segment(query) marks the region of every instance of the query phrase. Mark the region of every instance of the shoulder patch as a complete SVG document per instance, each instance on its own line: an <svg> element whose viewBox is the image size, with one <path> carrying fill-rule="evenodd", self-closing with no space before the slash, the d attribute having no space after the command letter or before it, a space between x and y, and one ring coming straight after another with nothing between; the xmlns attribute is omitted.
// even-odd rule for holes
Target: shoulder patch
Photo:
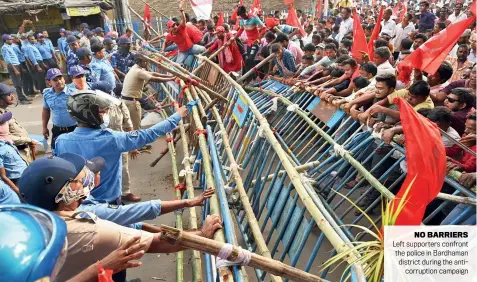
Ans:
<svg viewBox="0 0 477 282"><path fill-rule="evenodd" d="M110 204L108 204L108 208L114 209L118 209L120 207L118 205Z"/></svg>
<svg viewBox="0 0 477 282"><path fill-rule="evenodd" d="M135 130L128 133L130 134L130 135L134 137L137 137L138 136L138 132Z"/></svg>

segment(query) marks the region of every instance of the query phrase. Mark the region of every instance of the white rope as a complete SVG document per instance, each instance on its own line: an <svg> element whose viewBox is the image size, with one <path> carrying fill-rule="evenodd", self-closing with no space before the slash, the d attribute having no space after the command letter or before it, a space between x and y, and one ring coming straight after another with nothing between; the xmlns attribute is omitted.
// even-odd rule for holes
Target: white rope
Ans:
<svg viewBox="0 0 477 282"><path fill-rule="evenodd" d="M188 169L182 169L179 173L179 177L184 177L188 174L190 174L195 175L196 173L190 168Z"/></svg>
<svg viewBox="0 0 477 282"><path fill-rule="evenodd" d="M239 165L237 163L233 163L229 166L224 166L224 169L228 171L232 171L233 169L242 170L244 169Z"/></svg>
<svg viewBox="0 0 477 282"><path fill-rule="evenodd" d="M237 189L234 187L227 185L226 186L225 184L224 189L226 193L226 194L230 195L236 191Z"/></svg>
<svg viewBox="0 0 477 282"><path fill-rule="evenodd" d="M219 137L223 132L224 131L220 130L214 134L216 136L214 137Z"/></svg>
<svg viewBox="0 0 477 282"><path fill-rule="evenodd" d="M234 247L233 245L229 244L225 244L219 252L216 258L216 268L227 267L227 266L236 265L241 265L245 266L248 265L251 259L251 252L247 250L245 250L240 247ZM237 257L232 261L227 260L234 250L234 248L237 254Z"/></svg>
<svg viewBox="0 0 477 282"><path fill-rule="evenodd" d="M300 179L303 184L310 184L310 185L316 182L315 181L315 180L311 178L307 177L309 176L305 174L307 173L300 173Z"/></svg>
<svg viewBox="0 0 477 282"><path fill-rule="evenodd" d="M189 158L185 157L184 158L182 162L183 166L186 162L187 161L190 163L194 163L195 159L195 155L190 155L192 156L187 157Z"/></svg>
<svg viewBox="0 0 477 282"><path fill-rule="evenodd" d="M279 97L275 97L271 99L272 102L271 111L276 112L278 107L278 101Z"/></svg>
<svg viewBox="0 0 477 282"><path fill-rule="evenodd" d="M375 124L372 128L371 136L376 139L382 139L382 135L383 129L380 130L382 131L378 131L376 130L377 124Z"/></svg>
<svg viewBox="0 0 477 282"><path fill-rule="evenodd" d="M335 143L333 147L335 154L340 156L342 157L346 154L344 153L348 153L348 151L342 146L336 143Z"/></svg>
<svg viewBox="0 0 477 282"><path fill-rule="evenodd" d="M287 107L287 111L296 112L297 109L300 109L300 106L297 104L292 104Z"/></svg>
<svg viewBox="0 0 477 282"><path fill-rule="evenodd" d="M222 144L223 140L222 139L218 139L220 140L217 140L215 144L218 146L221 144Z"/></svg>
<svg viewBox="0 0 477 282"><path fill-rule="evenodd" d="M260 126L258 130L258 136L261 138L265 138L264 129L264 124L260 125Z"/></svg>

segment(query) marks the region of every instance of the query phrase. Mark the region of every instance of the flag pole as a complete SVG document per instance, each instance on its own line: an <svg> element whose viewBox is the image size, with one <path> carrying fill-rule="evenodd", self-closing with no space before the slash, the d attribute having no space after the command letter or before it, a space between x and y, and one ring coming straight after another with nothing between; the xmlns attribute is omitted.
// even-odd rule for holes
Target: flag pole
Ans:
<svg viewBox="0 0 477 282"><path fill-rule="evenodd" d="M152 27L152 26L145 21L144 20L138 13L127 4L126 5L130 11L132 11L145 25L147 27L154 31L154 34L155 32L157 36L158 36L162 35L160 34L153 28Z"/></svg>
<svg viewBox="0 0 477 282"><path fill-rule="evenodd" d="M155 8L147 3L146 1L142 0L140 1L147 5L149 5L151 9L152 9L161 15L165 17L170 20L172 18L167 16L166 15Z"/></svg>

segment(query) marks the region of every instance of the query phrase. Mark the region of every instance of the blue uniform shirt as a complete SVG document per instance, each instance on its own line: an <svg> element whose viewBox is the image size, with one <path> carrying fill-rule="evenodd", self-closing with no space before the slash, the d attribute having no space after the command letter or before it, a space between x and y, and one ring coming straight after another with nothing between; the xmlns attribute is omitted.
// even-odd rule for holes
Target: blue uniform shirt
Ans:
<svg viewBox="0 0 477 282"><path fill-rule="evenodd" d="M27 166L26 162L22 159L16 147L5 141L0 140L0 168L4 168L6 172L6 176L10 179L18 179L26 168ZM18 196L9 185L7 185L4 181L0 179L0 204L11 204L20 203L20 200Z"/></svg>
<svg viewBox="0 0 477 282"><path fill-rule="evenodd" d="M66 55L69 48L67 49L68 46L66 42L66 37L60 37L57 42L58 46L58 47L60 54Z"/></svg>
<svg viewBox="0 0 477 282"><path fill-rule="evenodd" d="M17 56L18 59L20 63L21 63L25 62L25 58L23 53L20 49L20 47L16 44L12 44L12 47Z"/></svg>
<svg viewBox="0 0 477 282"><path fill-rule="evenodd" d="M50 110L53 124L59 127L69 127L77 125L76 121L71 118L67 111L67 102L72 90L71 91L71 86L67 85L63 91L57 94L53 88L46 88L43 92L43 108Z"/></svg>
<svg viewBox="0 0 477 282"><path fill-rule="evenodd" d="M89 66L90 66L91 70L93 71L100 81L104 81L111 85L113 90L116 86L116 80L114 75L114 71L111 65L107 59L100 60L93 57L92 61Z"/></svg>
<svg viewBox="0 0 477 282"><path fill-rule="evenodd" d="M39 64L39 62L43 60L43 59L40 52L35 45L33 45L29 43L29 44L25 46L24 53L24 55L30 59L31 63L35 66Z"/></svg>
<svg viewBox="0 0 477 282"><path fill-rule="evenodd" d="M142 229L142 221L155 219L157 217L161 214L161 200L154 200L126 205L114 205L98 201L89 198L84 200L77 210L80 211L92 212L100 218L106 220L111 221L117 224L128 227L138 229Z"/></svg>
<svg viewBox="0 0 477 282"><path fill-rule="evenodd" d="M49 46L45 43L41 44L42 43L38 42L35 45L36 47L39 51L41 55L44 60L47 59L51 59L52 57L51 51Z"/></svg>
<svg viewBox="0 0 477 282"><path fill-rule="evenodd" d="M1 49L1 53L5 63L10 64L16 66L20 64L19 60L16 54L12 45L4 44Z"/></svg>
<svg viewBox="0 0 477 282"><path fill-rule="evenodd" d="M91 66L91 64L87 66L82 64L79 65L84 69L85 73L85 76L87 83L91 84L95 82L99 81L99 77L96 73L92 71Z"/></svg>
<svg viewBox="0 0 477 282"><path fill-rule="evenodd" d="M111 64L113 68L115 68L119 69L122 73L127 74L127 73L131 67L135 64L134 60L134 56L131 52L125 53L118 51L114 53L113 54L111 58Z"/></svg>
<svg viewBox="0 0 477 282"><path fill-rule="evenodd" d="M55 49L53 45L51 40L48 38L44 38L44 41L45 43L48 47L50 51L55 51Z"/></svg>
<svg viewBox="0 0 477 282"><path fill-rule="evenodd" d="M70 67L75 65L79 65L79 60L76 54L76 52L71 49L70 48L67 54L66 61L68 74L71 75L70 72Z"/></svg>
<svg viewBox="0 0 477 282"><path fill-rule="evenodd" d="M180 115L176 113L166 120L155 125L148 129L128 132L119 132L106 129L98 129L81 127L77 127L73 132L60 135L56 141L55 155L60 155L67 152L79 154L85 158L89 159L100 156L105 159L106 166L101 172L101 182L99 186L92 190L91 195L97 200L111 202L121 196L122 170L122 166L121 153L137 149L155 140L175 128L181 119Z"/></svg>

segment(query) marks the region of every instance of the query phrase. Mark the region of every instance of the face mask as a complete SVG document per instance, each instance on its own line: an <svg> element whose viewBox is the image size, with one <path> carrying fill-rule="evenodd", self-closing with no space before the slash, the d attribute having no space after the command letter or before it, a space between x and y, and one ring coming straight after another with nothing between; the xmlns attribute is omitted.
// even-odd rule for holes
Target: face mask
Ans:
<svg viewBox="0 0 477 282"><path fill-rule="evenodd" d="M100 125L101 129L105 129L108 128L110 121L109 115L108 114L104 114L103 117L103 123Z"/></svg>

